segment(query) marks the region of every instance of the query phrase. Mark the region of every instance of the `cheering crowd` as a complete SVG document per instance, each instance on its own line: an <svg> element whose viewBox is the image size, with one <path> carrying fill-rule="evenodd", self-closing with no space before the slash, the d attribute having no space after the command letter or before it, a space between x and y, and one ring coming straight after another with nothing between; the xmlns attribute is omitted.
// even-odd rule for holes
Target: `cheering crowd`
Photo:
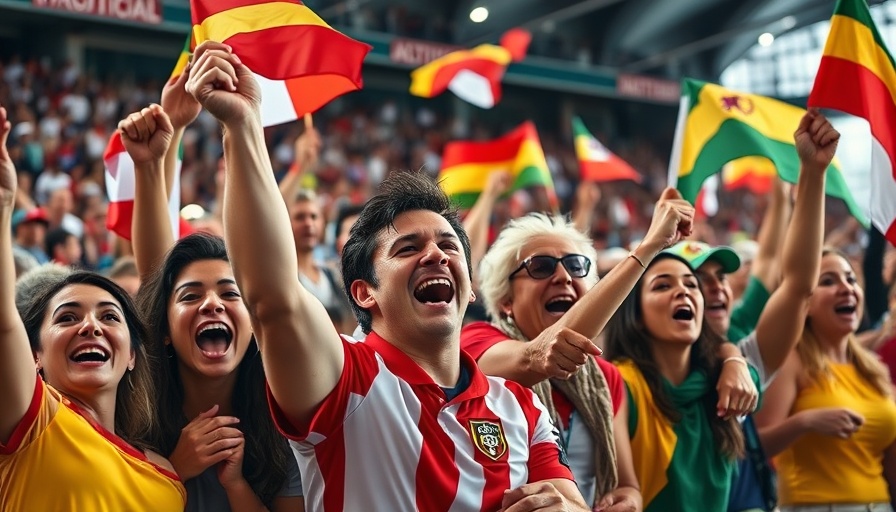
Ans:
<svg viewBox="0 0 896 512"><path fill-rule="evenodd" d="M596 214L603 191L591 183L568 188L569 217L532 212L520 195L505 201L509 177L494 173L473 209L460 215L425 170L387 173L398 160L388 144L349 157L344 174L320 185L335 133L320 134L308 121L302 132L273 135L260 127L258 86L229 46L208 42L198 47L188 72L165 85L157 105L148 89L124 106L111 90L87 94L76 73L59 72L67 91L33 117L29 87L9 87L12 109L0 108L0 329L0 510L486 510L727 511L891 511L896 491L896 405L887 364L893 364L893 252L875 232L858 253L859 229L826 230L824 183L840 136L823 115L811 110L792 131L802 170L795 191L779 183L765 201L756 242L733 248L706 244L720 238L672 188L660 191L648 217L637 203L622 252L606 250L609 225ZM110 133L106 123L124 109L118 128L136 171L131 257L120 257L120 241L105 230L100 155ZM186 196L208 194L208 213L177 241L166 214L175 158L182 141L186 149L184 177L211 176L211 183L188 185ZM28 66L14 63L4 70L7 83L27 83ZM329 220L333 248L321 246ZM433 160L418 144L420 162Z"/></svg>

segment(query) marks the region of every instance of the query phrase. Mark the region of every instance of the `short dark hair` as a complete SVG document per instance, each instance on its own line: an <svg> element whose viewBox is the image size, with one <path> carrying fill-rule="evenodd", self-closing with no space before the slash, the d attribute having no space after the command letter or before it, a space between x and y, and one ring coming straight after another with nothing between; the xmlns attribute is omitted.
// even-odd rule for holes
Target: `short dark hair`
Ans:
<svg viewBox="0 0 896 512"><path fill-rule="evenodd" d="M363 211L364 205L344 205L339 208L335 220L334 245L342 233L342 224L348 217L357 216Z"/></svg>
<svg viewBox="0 0 896 512"><path fill-rule="evenodd" d="M76 236L60 226L48 231L45 236L45 249L46 253L51 259L53 258L54 248L59 245L64 245L69 237L74 237Z"/></svg>
<svg viewBox="0 0 896 512"><path fill-rule="evenodd" d="M373 258L379 242L379 233L386 228L394 225L394 219L407 211L424 210L435 212L444 218L455 231L462 245L467 262L468 275L472 281L470 240L462 225L457 210L439 186L422 172L396 172L386 178L381 184L377 194L368 201L350 231L350 236L344 247L342 257L343 282L347 296L364 333L369 333L372 328L372 315L368 310L359 306L354 299L351 292L351 284L356 280L363 280L377 288L378 282L374 271Z"/></svg>

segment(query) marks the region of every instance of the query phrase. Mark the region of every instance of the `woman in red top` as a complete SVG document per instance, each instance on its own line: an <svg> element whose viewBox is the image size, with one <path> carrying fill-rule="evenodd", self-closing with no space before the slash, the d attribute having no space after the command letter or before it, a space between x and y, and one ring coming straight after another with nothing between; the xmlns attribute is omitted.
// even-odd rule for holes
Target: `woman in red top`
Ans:
<svg viewBox="0 0 896 512"><path fill-rule="evenodd" d="M494 323L477 322L466 326L462 332L462 347L477 359L484 372L532 386L546 406L559 429L561 442L568 454L570 465L583 496L598 510L641 510L641 500L632 462L626 421L627 415L622 380L615 367L598 358L599 349L590 342L600 332L656 254L689 232L694 210L673 190L667 190L658 204L651 227L640 246L599 284L590 267L596 256L590 240L562 218L533 214L513 221L503 230L482 261L479 275L481 292ZM738 407L748 407L752 399L737 400ZM752 385L738 387L738 392L748 395ZM729 365L733 373L743 365ZM735 376L738 383L744 382L743 376Z"/></svg>

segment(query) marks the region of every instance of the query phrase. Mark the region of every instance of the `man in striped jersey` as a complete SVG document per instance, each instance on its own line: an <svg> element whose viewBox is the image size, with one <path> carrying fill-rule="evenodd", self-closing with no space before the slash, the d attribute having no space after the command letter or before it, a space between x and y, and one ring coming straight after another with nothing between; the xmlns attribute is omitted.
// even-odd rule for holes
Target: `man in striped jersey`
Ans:
<svg viewBox="0 0 896 512"><path fill-rule="evenodd" d="M225 235L236 279L250 311L267 374L272 414L300 454L307 509L312 510L454 511L481 510L510 512L588 510L571 477L545 409L529 390L515 383L485 376L459 347L461 321L472 295L468 239L442 191L422 175L404 174L389 178L361 214L343 251L344 283L367 339L364 344L338 337L322 305L300 285L295 272L296 258L288 216L272 172L259 119L259 90L251 73L225 44L205 43L196 50L187 89L223 124L227 174L224 201Z"/></svg>

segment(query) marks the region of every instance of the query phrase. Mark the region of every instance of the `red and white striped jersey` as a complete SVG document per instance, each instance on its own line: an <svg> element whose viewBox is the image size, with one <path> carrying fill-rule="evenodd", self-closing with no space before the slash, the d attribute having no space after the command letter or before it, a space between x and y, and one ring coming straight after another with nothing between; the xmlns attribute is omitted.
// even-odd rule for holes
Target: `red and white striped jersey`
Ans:
<svg viewBox="0 0 896 512"><path fill-rule="evenodd" d="M559 478L572 480L572 474L563 461L557 436L544 407L531 391L516 383L484 375L470 356L461 351L461 363L471 375L469 387L448 402L444 392L411 358L373 332L361 343L344 337L345 364L339 382L319 408L305 431L290 424L269 393L274 420L299 454L306 508L313 511L487 511L500 510L504 491L531 482Z"/></svg>

